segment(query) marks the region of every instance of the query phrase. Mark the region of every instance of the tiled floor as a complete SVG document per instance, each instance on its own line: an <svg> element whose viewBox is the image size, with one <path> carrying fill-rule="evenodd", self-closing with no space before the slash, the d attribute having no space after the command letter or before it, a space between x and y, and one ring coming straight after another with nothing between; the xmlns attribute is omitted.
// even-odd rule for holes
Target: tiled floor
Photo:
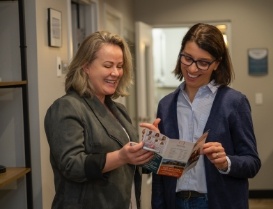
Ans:
<svg viewBox="0 0 273 209"><path fill-rule="evenodd" d="M273 199L250 199L249 201L249 205L250 205L249 209L273 209Z"/></svg>

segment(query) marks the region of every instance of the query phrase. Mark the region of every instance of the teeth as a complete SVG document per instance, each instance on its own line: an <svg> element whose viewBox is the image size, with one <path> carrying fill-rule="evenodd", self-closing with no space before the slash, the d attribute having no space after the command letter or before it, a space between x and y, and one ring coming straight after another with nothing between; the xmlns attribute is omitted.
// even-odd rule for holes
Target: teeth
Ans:
<svg viewBox="0 0 273 209"><path fill-rule="evenodd" d="M107 83L111 83L114 84L116 82L114 81L106 80Z"/></svg>
<svg viewBox="0 0 273 209"><path fill-rule="evenodd" d="M195 76L188 73L188 76L192 78L194 78L199 77L197 75Z"/></svg>

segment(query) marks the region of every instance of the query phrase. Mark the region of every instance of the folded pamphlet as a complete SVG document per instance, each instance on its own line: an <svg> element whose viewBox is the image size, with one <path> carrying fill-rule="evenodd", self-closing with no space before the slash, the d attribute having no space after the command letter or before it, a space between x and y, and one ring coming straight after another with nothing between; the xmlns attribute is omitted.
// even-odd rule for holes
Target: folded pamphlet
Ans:
<svg viewBox="0 0 273 209"><path fill-rule="evenodd" d="M143 129L142 134L142 139L144 143L143 149L155 152L154 157L147 163L143 165L143 169L144 168L152 172L160 175L164 175L176 177L179 177L188 170L195 166L200 156L200 152L203 145L204 144L208 134L207 130L196 142L192 142L186 141L179 139L171 139L164 135L160 133L147 129Z"/></svg>

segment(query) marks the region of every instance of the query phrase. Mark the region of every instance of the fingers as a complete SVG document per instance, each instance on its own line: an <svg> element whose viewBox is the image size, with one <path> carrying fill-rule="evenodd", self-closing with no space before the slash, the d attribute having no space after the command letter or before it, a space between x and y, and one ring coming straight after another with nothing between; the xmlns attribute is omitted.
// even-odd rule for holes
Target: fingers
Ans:
<svg viewBox="0 0 273 209"><path fill-rule="evenodd" d="M227 168L227 163L226 154L224 148L223 148L221 143L215 142L208 142L203 145L203 149L202 153L207 156L207 157L211 162L212 163L219 169L223 169Z"/></svg>
<svg viewBox="0 0 273 209"><path fill-rule="evenodd" d="M154 154L153 152L146 151L144 154L140 155L134 159L134 163L132 164L136 165L140 165L144 164L148 162L153 158Z"/></svg>
<svg viewBox="0 0 273 209"><path fill-rule="evenodd" d="M150 123L142 123L138 124L141 126L139 127L146 128L147 128L154 131L159 132L158 125L161 120L160 118L156 118L152 124Z"/></svg>
<svg viewBox="0 0 273 209"><path fill-rule="evenodd" d="M216 153L212 153L211 161L212 160L216 160L221 158L226 157L226 156L225 152L214 152Z"/></svg>
<svg viewBox="0 0 273 209"><path fill-rule="evenodd" d="M209 143L205 143L203 146L203 148L202 153L206 155L210 155L214 153L215 153L214 155L215 157L216 153L223 152L224 152L224 148L223 148L221 143L215 142L207 142Z"/></svg>
<svg viewBox="0 0 273 209"><path fill-rule="evenodd" d="M128 148L130 152L136 152L143 148L144 143L142 141L138 143L136 142L132 142L126 143L128 144L124 146L127 146L131 147L133 148Z"/></svg>
<svg viewBox="0 0 273 209"><path fill-rule="evenodd" d="M144 164L149 161L153 158L154 154L153 152L149 151L143 149L143 142L137 143L133 142L129 142L122 148L124 151L124 155L126 155L127 161L130 164L139 165Z"/></svg>
<svg viewBox="0 0 273 209"><path fill-rule="evenodd" d="M153 124L157 129L158 127L159 122L160 124L161 119L160 118L156 118L153 123Z"/></svg>
<svg viewBox="0 0 273 209"><path fill-rule="evenodd" d="M207 154L208 159L219 169L220 169L224 168L227 164L226 165L227 160L226 159L226 153L224 152L213 152L215 153Z"/></svg>

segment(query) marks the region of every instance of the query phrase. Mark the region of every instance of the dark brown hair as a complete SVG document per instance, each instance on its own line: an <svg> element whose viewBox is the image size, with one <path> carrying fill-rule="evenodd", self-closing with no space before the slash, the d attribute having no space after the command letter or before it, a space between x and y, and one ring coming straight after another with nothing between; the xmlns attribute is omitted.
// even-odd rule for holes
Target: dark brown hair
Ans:
<svg viewBox="0 0 273 209"><path fill-rule="evenodd" d="M190 41L194 41L200 48L206 51L212 55L219 63L217 70L213 71L210 80L215 80L215 85L228 85L234 78L234 73L229 53L224 40L223 35L219 29L215 26L203 23L199 23L192 26L183 38L180 51L178 57L176 66L173 72L178 79L182 82L183 76L181 69L180 53L184 50L186 43Z"/></svg>

